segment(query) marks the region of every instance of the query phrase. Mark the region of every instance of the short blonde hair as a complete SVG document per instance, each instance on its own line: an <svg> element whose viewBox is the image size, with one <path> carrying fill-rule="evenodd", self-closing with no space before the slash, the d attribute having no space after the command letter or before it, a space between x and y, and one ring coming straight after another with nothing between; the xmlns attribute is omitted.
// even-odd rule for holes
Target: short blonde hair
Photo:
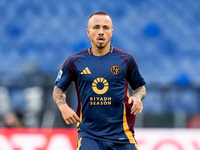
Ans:
<svg viewBox="0 0 200 150"><path fill-rule="evenodd" d="M97 15L105 15L110 17L111 20L110 14L109 16L106 12L101 11L97 11L99 12L96 12L90 15L89 20L92 16Z"/></svg>

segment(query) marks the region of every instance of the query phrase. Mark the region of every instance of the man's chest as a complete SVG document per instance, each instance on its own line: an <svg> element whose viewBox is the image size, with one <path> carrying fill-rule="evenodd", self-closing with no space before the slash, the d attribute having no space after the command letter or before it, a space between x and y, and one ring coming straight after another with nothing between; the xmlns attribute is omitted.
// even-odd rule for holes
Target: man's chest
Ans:
<svg viewBox="0 0 200 150"><path fill-rule="evenodd" d="M86 82L92 83L96 79L100 79L101 77L101 80L113 81L113 80L117 81L125 78L127 71L127 64L124 60L119 58L119 59L101 60L97 59L97 60L90 61L92 60L81 60L76 62L75 67L77 77L79 81L82 80Z"/></svg>

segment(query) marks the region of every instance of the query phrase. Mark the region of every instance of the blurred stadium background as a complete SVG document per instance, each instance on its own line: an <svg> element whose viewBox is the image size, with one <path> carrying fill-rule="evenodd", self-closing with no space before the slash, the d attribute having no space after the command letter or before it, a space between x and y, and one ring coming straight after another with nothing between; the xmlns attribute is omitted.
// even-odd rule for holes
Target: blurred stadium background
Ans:
<svg viewBox="0 0 200 150"><path fill-rule="evenodd" d="M134 55L139 65L140 70L147 83L147 96L144 102L144 110L142 114L137 117L136 127L147 128L177 128L200 127L200 119L199 115L200 109L200 11L200 0L183 0L179 1L169 0L160 1L156 0L116 0L115 2L106 0L96 1L82 0L80 1L72 0L2 0L0 2L0 126L5 127L10 126L8 119L13 112L21 122L19 126L28 127L48 127L52 128L67 127L63 121L57 108L53 102L52 97L52 92L56 76L62 64L69 55L90 46L90 41L86 34L87 22L88 17L95 11L105 11L111 15L114 25L114 34L112 40L112 45L121 49L128 51ZM76 106L76 95L72 84L70 89L67 92L69 96L68 102L75 110Z"/></svg>

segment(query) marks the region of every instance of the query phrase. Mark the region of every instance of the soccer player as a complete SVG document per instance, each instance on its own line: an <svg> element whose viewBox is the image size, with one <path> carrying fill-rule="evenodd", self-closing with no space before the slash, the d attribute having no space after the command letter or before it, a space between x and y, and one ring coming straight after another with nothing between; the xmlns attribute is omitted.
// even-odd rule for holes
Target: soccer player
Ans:
<svg viewBox="0 0 200 150"><path fill-rule="evenodd" d="M91 41L91 47L72 55L67 58L57 76L53 93L53 98L58 107L61 112L63 118L68 125L75 123L77 123L78 131L78 137L77 150L138 150L138 147L134 137L134 128L136 114L142 112L143 108L142 100L146 95L145 82L138 69L138 66L134 58L130 53L123 51L111 46L110 42L113 32L113 27L111 18L106 12L95 12L89 17L88 24L87 34ZM65 92L72 81L75 82L78 100L77 112L70 108L66 102L66 97ZM133 92L131 97L128 90L128 84L132 87Z"/></svg>

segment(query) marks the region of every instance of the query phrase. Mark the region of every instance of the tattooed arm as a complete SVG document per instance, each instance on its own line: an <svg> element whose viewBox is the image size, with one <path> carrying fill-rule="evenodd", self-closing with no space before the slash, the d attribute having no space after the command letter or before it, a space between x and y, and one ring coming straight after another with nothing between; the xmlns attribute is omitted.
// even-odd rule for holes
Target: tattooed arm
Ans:
<svg viewBox="0 0 200 150"><path fill-rule="evenodd" d="M141 86L139 87L135 90L134 90L133 94L129 99L128 103L130 104L134 104L133 105L131 109L131 114L132 114L136 115L139 111L140 114L142 112L143 108L142 100L146 97L146 90L145 86Z"/></svg>
<svg viewBox="0 0 200 150"><path fill-rule="evenodd" d="M65 92L61 90L61 89L56 86L55 85L53 92L53 98L55 103L58 107L61 112L62 116L66 123L67 124L69 125L75 123L80 122L80 118L77 115L74 110L70 108L66 102L66 97Z"/></svg>

